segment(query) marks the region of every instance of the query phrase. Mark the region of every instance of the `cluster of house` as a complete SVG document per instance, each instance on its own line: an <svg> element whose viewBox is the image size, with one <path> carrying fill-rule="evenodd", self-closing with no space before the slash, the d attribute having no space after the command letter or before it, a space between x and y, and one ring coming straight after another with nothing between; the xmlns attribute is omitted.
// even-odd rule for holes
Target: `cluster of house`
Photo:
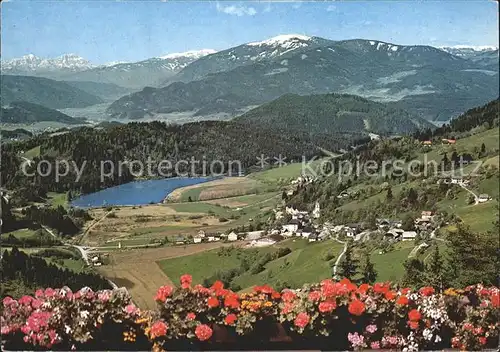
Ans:
<svg viewBox="0 0 500 352"><path fill-rule="evenodd" d="M299 187L313 183L315 180L314 176L308 175L304 175L303 173L303 175L291 181L291 186L293 186L286 191L287 196L290 196L294 194L298 187Z"/></svg>
<svg viewBox="0 0 500 352"><path fill-rule="evenodd" d="M443 177L439 179L438 178L437 184L455 184L464 186L468 186L470 183L470 179L466 178L456 177L458 178L448 177Z"/></svg>
<svg viewBox="0 0 500 352"><path fill-rule="evenodd" d="M102 262L100 257L97 255L96 255L92 257L90 261L92 265L98 267L98 266L102 266Z"/></svg>
<svg viewBox="0 0 500 352"><path fill-rule="evenodd" d="M286 207L284 211L275 210L275 217L278 221L286 214L291 217L290 221L278 228L271 231L272 235L278 234L284 237L300 237L308 239L311 242L316 242L328 238L329 234L326 232L321 230L319 225L313 224L312 219L318 219L321 214L319 202L316 202L315 207L311 213L311 215L308 211L304 211L291 207Z"/></svg>
<svg viewBox="0 0 500 352"><path fill-rule="evenodd" d="M456 144L456 140L454 139L441 139L441 144L449 144L453 145ZM432 146L433 144L434 143L430 140L424 140L426 141L422 141L422 145L427 146Z"/></svg>

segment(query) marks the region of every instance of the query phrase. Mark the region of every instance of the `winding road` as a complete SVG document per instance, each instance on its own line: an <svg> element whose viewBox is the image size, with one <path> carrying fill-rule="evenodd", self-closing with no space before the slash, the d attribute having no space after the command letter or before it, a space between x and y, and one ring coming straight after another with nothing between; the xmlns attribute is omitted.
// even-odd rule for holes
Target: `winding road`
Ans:
<svg viewBox="0 0 500 352"><path fill-rule="evenodd" d="M475 204L473 205L476 205L480 203L479 200L479 196L476 194L471 190L461 183L458 183L458 185L464 189L472 195L474 196L474 197Z"/></svg>

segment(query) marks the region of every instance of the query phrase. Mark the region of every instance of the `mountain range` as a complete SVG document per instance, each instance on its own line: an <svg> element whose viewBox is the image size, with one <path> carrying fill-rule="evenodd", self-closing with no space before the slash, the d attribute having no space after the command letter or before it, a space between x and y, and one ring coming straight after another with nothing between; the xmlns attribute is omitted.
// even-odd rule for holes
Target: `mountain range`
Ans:
<svg viewBox="0 0 500 352"><path fill-rule="evenodd" d="M195 120L199 118L231 118L287 94L312 95L332 93L358 95L371 100L387 103L389 107L405 111L410 116L442 123L474 106L481 105L498 95L498 49L459 47L438 48L424 45L401 45L374 40L359 39L335 41L318 37L291 34L282 35L261 41L248 43L217 52L209 49L167 55L136 62L96 66L75 55L67 55L54 59L40 59L32 55L2 62L2 73L41 76L59 80L101 101L112 102L105 112L112 119L140 119L144 117L171 120L169 114L180 112ZM20 99L34 103L40 103L32 99Z"/></svg>
<svg viewBox="0 0 500 352"><path fill-rule="evenodd" d="M473 106L479 105L494 98L498 89L498 65L493 67L490 62L475 61L457 56L430 46L403 46L384 42L359 39L355 40L333 41L321 38L298 35L281 36L260 42L246 44L212 54L195 61L183 69L171 80L176 81L160 88L148 88L120 99L111 104L107 111L113 118L139 118L143 116L153 116L180 111L193 111L196 116L203 112L236 114L245 107L262 104L288 93L303 95L333 93L342 93L359 95L373 100L396 103L397 107L429 120L445 121ZM441 114L442 100L434 96L446 97L446 105L454 108ZM463 95L467 95L467 99L463 101ZM420 102L416 107L414 101Z"/></svg>
<svg viewBox="0 0 500 352"><path fill-rule="evenodd" d="M99 83L113 84L127 88L138 89L148 86L156 86L174 75L189 64L201 57L216 52L210 49L196 50L183 53L175 53L131 63L121 62L104 65L93 65L87 60L73 54L64 55L54 59L43 59L30 54L18 59L2 61L2 74L24 75L39 76L53 79L69 81L91 81Z"/></svg>

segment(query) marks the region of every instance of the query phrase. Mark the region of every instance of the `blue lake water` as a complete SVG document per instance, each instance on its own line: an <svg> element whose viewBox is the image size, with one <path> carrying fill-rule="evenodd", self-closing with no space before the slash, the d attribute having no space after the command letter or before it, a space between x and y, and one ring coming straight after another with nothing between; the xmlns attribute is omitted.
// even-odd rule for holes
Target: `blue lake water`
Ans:
<svg viewBox="0 0 500 352"><path fill-rule="evenodd" d="M121 206L130 205L144 205L152 203L160 203L169 194L176 189L182 187L210 181L215 178L202 177L194 178L175 178L159 179L140 181L135 181L106 189L79 197L72 201L71 205L75 207L99 207L111 205L117 205Z"/></svg>

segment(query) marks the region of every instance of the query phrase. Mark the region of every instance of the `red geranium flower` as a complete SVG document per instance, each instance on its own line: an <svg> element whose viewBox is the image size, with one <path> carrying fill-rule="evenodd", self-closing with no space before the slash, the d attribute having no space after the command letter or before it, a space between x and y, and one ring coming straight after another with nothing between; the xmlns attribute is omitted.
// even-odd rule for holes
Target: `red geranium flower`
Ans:
<svg viewBox="0 0 500 352"><path fill-rule="evenodd" d="M289 290L285 290L282 295L282 300L285 302L290 302L296 299L297 296L296 295L293 291Z"/></svg>
<svg viewBox="0 0 500 352"><path fill-rule="evenodd" d="M195 334L200 341L205 341L209 339L212 335L213 331L212 330L208 325L202 324L200 325L198 325L195 330Z"/></svg>
<svg viewBox="0 0 500 352"><path fill-rule="evenodd" d="M196 318L196 314L192 312L190 312L186 315L186 319L190 321L195 320Z"/></svg>
<svg viewBox="0 0 500 352"><path fill-rule="evenodd" d="M421 318L421 313L416 309L412 309L408 314L409 320L412 321L419 321Z"/></svg>
<svg viewBox="0 0 500 352"><path fill-rule="evenodd" d="M478 339L480 344L483 345L485 345L487 342L487 338L485 337L479 337L479 339Z"/></svg>
<svg viewBox="0 0 500 352"><path fill-rule="evenodd" d="M348 307L348 311L352 314L358 316L362 315L365 310L365 304L359 300L355 300L351 302Z"/></svg>
<svg viewBox="0 0 500 352"><path fill-rule="evenodd" d="M396 294L392 291L387 291L385 294L385 298L390 301L391 300L393 300L396 296Z"/></svg>
<svg viewBox="0 0 500 352"><path fill-rule="evenodd" d="M321 292L317 291L311 291L308 295L308 299L311 301L319 301L321 298Z"/></svg>
<svg viewBox="0 0 500 352"><path fill-rule="evenodd" d="M493 307L496 308L500 307L500 296L498 291L495 291L491 296L491 302Z"/></svg>
<svg viewBox="0 0 500 352"><path fill-rule="evenodd" d="M366 294L368 290L370 287L370 285L366 284L361 284L358 289L358 293L362 294Z"/></svg>
<svg viewBox="0 0 500 352"><path fill-rule="evenodd" d="M233 325L237 319L237 316L234 314L228 314L225 318L225 323L228 325Z"/></svg>
<svg viewBox="0 0 500 352"><path fill-rule="evenodd" d="M309 323L310 319L309 315L307 313L303 312L302 312L298 314L294 322L294 323L297 327L304 328Z"/></svg>
<svg viewBox="0 0 500 352"><path fill-rule="evenodd" d="M292 303L286 302L282 310L282 314L286 314L290 313L293 309L294 308L294 304Z"/></svg>
<svg viewBox="0 0 500 352"><path fill-rule="evenodd" d="M402 290L401 288L401 293L404 295L408 294L410 292L410 288L403 288Z"/></svg>
<svg viewBox="0 0 500 352"><path fill-rule="evenodd" d="M396 304L401 305L407 305L409 302L408 298L405 296L401 296L396 300Z"/></svg>
<svg viewBox="0 0 500 352"><path fill-rule="evenodd" d="M336 302L332 301L325 301L320 303L318 308L321 313L327 313L332 311L336 309L337 305L336 306Z"/></svg>
<svg viewBox="0 0 500 352"><path fill-rule="evenodd" d="M235 309L239 307L238 295L233 293L225 296L224 302L224 306L227 307Z"/></svg>
<svg viewBox="0 0 500 352"><path fill-rule="evenodd" d="M435 291L433 287L424 287L419 290L419 292L424 296L429 296L435 293Z"/></svg>
<svg viewBox="0 0 500 352"><path fill-rule="evenodd" d="M418 328L419 324L418 321L409 321L408 324L410 327L410 328L414 330Z"/></svg>
<svg viewBox="0 0 500 352"><path fill-rule="evenodd" d="M374 292L384 294L390 290L390 284L382 283L375 283L373 287Z"/></svg>
<svg viewBox="0 0 500 352"><path fill-rule="evenodd" d="M224 286L223 282L222 282L218 280L211 286L211 288L212 290L217 292L218 291L223 289L224 287Z"/></svg>
<svg viewBox="0 0 500 352"><path fill-rule="evenodd" d="M181 286L184 290L185 289L189 288L191 286L192 280L192 276L188 274L185 274L180 277Z"/></svg>
<svg viewBox="0 0 500 352"><path fill-rule="evenodd" d="M173 287L169 286L161 286L158 290L156 295L155 298L156 301L165 302L166 298L167 298L171 295L173 291Z"/></svg>
<svg viewBox="0 0 500 352"><path fill-rule="evenodd" d="M215 297L211 297L207 299L207 304L210 308L214 308L218 306L219 306L219 300Z"/></svg>
<svg viewBox="0 0 500 352"><path fill-rule="evenodd" d="M167 324L166 324L162 321L158 321L154 323L151 328L151 337L154 338L161 336L165 336L167 332L168 328Z"/></svg>
<svg viewBox="0 0 500 352"><path fill-rule="evenodd" d="M271 295L271 296L273 299L277 299L281 298L281 294L279 292L275 291L273 291Z"/></svg>

